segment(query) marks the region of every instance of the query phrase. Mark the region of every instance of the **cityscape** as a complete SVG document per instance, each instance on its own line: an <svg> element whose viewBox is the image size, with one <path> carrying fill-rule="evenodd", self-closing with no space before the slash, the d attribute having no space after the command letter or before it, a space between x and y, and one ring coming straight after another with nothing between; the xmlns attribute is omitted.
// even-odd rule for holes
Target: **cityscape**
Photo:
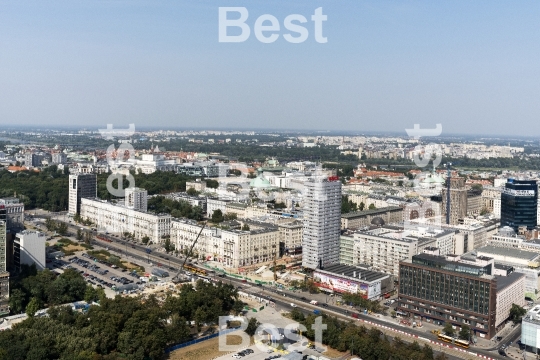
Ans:
<svg viewBox="0 0 540 360"><path fill-rule="evenodd" d="M232 5L203 1L59 1L48 4L26 0L0 4L1 79L0 134L0 360L228 360L373 360L538 359L540 355L540 135L538 127L539 57L538 4L403 2L271 2L260 0Z"/></svg>

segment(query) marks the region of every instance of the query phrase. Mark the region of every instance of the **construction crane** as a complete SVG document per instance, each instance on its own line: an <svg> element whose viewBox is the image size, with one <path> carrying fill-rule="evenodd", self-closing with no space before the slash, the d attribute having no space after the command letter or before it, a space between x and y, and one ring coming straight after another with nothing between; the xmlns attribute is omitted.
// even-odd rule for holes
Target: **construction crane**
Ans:
<svg viewBox="0 0 540 360"><path fill-rule="evenodd" d="M276 253L274 253L273 268L273 275L274 281L277 281L276 264Z"/></svg>
<svg viewBox="0 0 540 360"><path fill-rule="evenodd" d="M185 258L177 274L173 277L173 282L176 278L177 281L179 278L179 276L185 265L188 257L189 256L192 254L192 251L198 240L207 223L205 221L203 225L197 236L193 242L190 248L188 253L185 256Z"/></svg>

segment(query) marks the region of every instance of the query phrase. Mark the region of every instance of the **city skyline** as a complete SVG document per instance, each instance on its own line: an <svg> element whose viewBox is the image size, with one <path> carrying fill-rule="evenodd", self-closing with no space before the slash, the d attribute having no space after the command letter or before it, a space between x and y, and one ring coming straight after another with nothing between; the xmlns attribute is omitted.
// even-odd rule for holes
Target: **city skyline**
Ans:
<svg viewBox="0 0 540 360"><path fill-rule="evenodd" d="M0 73L5 85L0 92L4 100L0 116L1 122L36 126L51 125L120 124L135 123L139 126L188 127L194 125L211 128L219 125L234 128L311 129L340 131L381 131L402 132L416 123L428 128L442 122L444 134L539 135L540 129L535 120L539 109L534 99L539 93L538 74L539 33L535 22L540 9L537 3L506 4L502 2L475 4L457 2L452 5L426 2L396 3L349 2L336 5L328 1L271 4L260 1L242 3L180 2L58 2L50 4L27 1L2 5L0 30L4 53L0 60ZM319 44L311 37L302 44L290 44L281 37L273 44L262 44L252 35L244 44L218 43L218 10L219 6L242 6L248 9L250 27L261 14L273 14L281 23L288 14L301 14L308 19L319 6L328 17L322 29L328 43Z"/></svg>

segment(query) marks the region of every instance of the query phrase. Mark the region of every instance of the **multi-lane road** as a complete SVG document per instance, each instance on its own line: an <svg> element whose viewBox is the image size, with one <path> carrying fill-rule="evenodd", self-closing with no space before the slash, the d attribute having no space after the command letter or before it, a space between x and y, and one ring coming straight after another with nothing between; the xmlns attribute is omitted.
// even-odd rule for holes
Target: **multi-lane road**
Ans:
<svg viewBox="0 0 540 360"><path fill-rule="evenodd" d="M100 233L99 235L113 242L108 242L100 240L94 240L93 245L98 246L112 250L142 262L152 262L172 271L173 275L180 267L184 261L184 257L177 257L153 251L149 254L146 246L133 242L122 240L109 234ZM286 291L278 291L277 289L263 286L253 286L249 285L249 289L241 289L271 300L284 309L291 309L291 303L298 304L303 311L312 312L313 307L325 312L330 312L337 317L346 320L353 320L351 311L340 307L328 304L324 307L322 306L314 306L302 300L298 294ZM408 333L423 338L428 338L433 341L437 340L435 336L412 328L407 328L400 326L395 323L382 320L373 316L355 312L355 317L360 320L367 321L378 326L383 326ZM477 348L469 349L470 352L476 353L485 357L497 359L505 359L493 351L498 347L486 350ZM516 328L501 341L501 344L515 341L519 335ZM78 224L68 223L69 231L76 233L78 228L86 232L96 233L91 230ZM247 284L237 279L230 277L224 279L220 279L242 288L246 287ZM191 264L207 271L205 267ZM45 218L48 216L40 215L34 217ZM61 217L56 220L63 221ZM436 346L432 345L436 351Z"/></svg>

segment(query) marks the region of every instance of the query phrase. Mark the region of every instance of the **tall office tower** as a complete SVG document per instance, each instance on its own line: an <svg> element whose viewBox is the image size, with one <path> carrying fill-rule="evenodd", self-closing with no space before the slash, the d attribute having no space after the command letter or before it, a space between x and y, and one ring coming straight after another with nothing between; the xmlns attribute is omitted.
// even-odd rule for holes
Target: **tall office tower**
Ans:
<svg viewBox="0 0 540 360"><path fill-rule="evenodd" d="M79 174L75 175L69 175L69 205L68 214L75 215L76 213L80 213L80 206L82 198L97 198L97 176L94 174Z"/></svg>
<svg viewBox="0 0 540 360"><path fill-rule="evenodd" d="M133 209L137 211L141 211L146 212L147 210L147 199L148 195L147 190L141 188L134 187L130 188L125 188L125 205L128 207Z"/></svg>
<svg viewBox="0 0 540 360"><path fill-rule="evenodd" d="M322 269L327 266L339 264L340 231L341 225L341 183L338 177L332 176L332 177L317 175L308 179L304 184L304 224L302 244L302 251L303 255L302 266L306 268L315 269Z"/></svg>
<svg viewBox="0 0 540 360"><path fill-rule="evenodd" d="M510 226L517 232L519 227L526 226L528 230L534 229L537 224L538 189L536 180L522 180L508 179L501 193L501 226Z"/></svg>
<svg viewBox="0 0 540 360"><path fill-rule="evenodd" d="M468 193L465 187L465 178L450 178L450 220L449 224L454 225L461 223L463 223L463 219L467 216L467 203ZM446 217L447 209L447 188L443 188L442 193L442 211L444 216Z"/></svg>
<svg viewBox="0 0 540 360"><path fill-rule="evenodd" d="M0 205L0 316L3 315L9 314L9 273L7 270L7 231L6 210L5 205Z"/></svg>

